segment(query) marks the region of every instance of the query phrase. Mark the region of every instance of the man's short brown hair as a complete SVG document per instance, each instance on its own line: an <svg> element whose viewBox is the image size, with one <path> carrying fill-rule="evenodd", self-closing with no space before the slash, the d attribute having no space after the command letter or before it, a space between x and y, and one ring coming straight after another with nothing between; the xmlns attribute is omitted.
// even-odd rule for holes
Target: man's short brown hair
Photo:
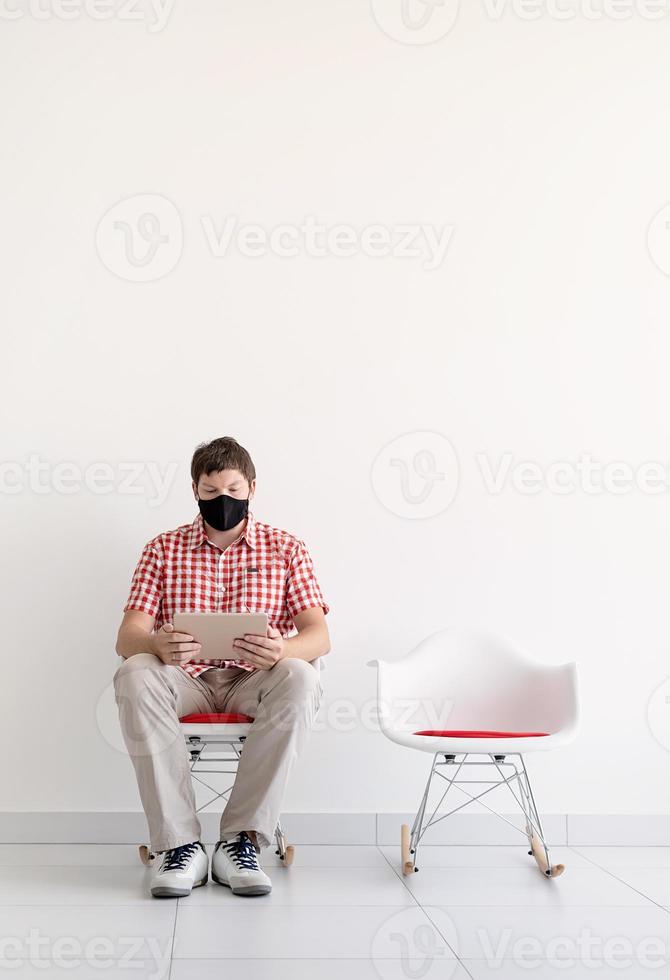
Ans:
<svg viewBox="0 0 670 980"><path fill-rule="evenodd" d="M245 478L249 484L256 478L256 472L253 462L248 452L233 437L220 437L208 443L203 443L197 446L192 459L191 468L192 481L197 485L201 475L232 469L238 470Z"/></svg>

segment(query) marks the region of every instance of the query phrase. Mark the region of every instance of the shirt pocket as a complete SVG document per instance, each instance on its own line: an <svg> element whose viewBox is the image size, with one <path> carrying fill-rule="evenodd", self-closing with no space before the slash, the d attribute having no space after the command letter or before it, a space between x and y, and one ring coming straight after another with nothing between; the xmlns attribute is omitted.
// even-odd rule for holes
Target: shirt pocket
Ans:
<svg viewBox="0 0 670 980"><path fill-rule="evenodd" d="M287 571L284 565L279 562L266 561L258 564L250 564L240 572L243 578L242 600L246 611L257 613L266 613L271 622L279 618L285 605Z"/></svg>

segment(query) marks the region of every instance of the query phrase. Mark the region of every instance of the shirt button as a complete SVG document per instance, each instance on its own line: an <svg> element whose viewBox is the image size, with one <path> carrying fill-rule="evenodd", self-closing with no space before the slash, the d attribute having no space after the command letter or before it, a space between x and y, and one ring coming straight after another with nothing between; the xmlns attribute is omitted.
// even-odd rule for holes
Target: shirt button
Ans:
<svg viewBox="0 0 670 980"><path fill-rule="evenodd" d="M223 593L225 592L225 588L223 587L219 587L217 590L217 592L222 594Z"/></svg>

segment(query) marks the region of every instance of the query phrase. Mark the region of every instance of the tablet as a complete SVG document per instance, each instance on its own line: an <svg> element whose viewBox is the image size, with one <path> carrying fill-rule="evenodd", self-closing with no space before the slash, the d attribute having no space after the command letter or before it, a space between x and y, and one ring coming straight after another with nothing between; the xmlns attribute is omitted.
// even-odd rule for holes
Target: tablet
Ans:
<svg viewBox="0 0 670 980"><path fill-rule="evenodd" d="M203 646L198 659L209 660L232 659L244 660L244 651L233 648L233 640L241 638L246 634L267 635L268 618L266 614L236 613L176 613L173 617L173 624L175 631L189 634Z"/></svg>

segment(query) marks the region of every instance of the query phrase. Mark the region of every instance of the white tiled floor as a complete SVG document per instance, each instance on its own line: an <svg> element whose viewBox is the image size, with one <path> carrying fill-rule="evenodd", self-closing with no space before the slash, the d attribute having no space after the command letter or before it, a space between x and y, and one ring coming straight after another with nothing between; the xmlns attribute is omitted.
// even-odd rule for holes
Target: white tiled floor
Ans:
<svg viewBox="0 0 670 980"><path fill-rule="evenodd" d="M270 853L263 860L274 880L273 894L260 899L241 899L212 882L181 901L152 900L148 893L149 873L139 863L134 846L0 845L0 970L19 978L106 977L115 980L130 976L143 980L206 980L242 974L248 980L403 980L410 977L446 980L479 980L496 976L504 980L624 976L628 980L670 974L670 848L555 848L552 857L568 866L564 877L544 880L521 844L517 847L423 847L419 855L420 873L403 879L396 847L297 847L295 866L286 871Z"/></svg>

